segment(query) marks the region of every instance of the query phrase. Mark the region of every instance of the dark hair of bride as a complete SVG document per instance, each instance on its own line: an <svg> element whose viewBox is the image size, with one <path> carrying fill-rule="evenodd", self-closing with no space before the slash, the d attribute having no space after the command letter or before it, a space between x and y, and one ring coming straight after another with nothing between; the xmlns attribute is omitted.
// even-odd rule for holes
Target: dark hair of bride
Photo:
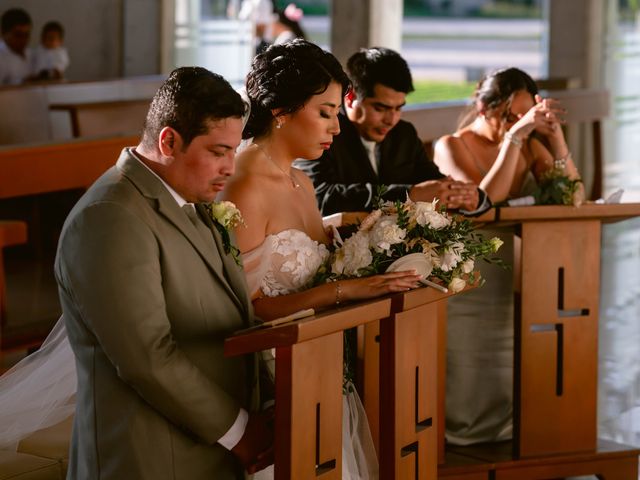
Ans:
<svg viewBox="0 0 640 480"><path fill-rule="evenodd" d="M510 103L515 93L524 90L528 92L533 99L538 92L537 83L525 72L515 67L511 67L493 71L480 80L476 88L473 98L474 101L468 114L461 123L461 126L465 126L471 123L478 114L481 106L486 112L490 112L506 103L507 105L505 112L509 111Z"/></svg>
<svg viewBox="0 0 640 480"><path fill-rule="evenodd" d="M349 79L336 58L313 43L300 39L296 39L290 42L272 46L254 58L246 82L246 91L251 103L250 115L243 132L243 138L259 137L269 132L273 124L273 110L280 110L279 115L294 113L302 108L312 96L323 93L333 80L342 86L342 96L345 95L350 85Z"/></svg>

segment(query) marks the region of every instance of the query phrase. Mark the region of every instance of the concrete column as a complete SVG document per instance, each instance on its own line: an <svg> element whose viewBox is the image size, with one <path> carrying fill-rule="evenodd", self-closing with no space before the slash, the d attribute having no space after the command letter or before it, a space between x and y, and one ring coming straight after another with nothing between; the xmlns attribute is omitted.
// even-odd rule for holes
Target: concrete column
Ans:
<svg viewBox="0 0 640 480"><path fill-rule="evenodd" d="M155 0L125 0L123 7L123 29L122 75L126 77L157 74L160 70L160 60L161 4ZM139 21L144 18L144 22Z"/></svg>
<svg viewBox="0 0 640 480"><path fill-rule="evenodd" d="M403 0L332 0L331 5L331 50L344 66L349 56L360 48L374 46L383 46L397 50L401 49L403 5Z"/></svg>
<svg viewBox="0 0 640 480"><path fill-rule="evenodd" d="M603 62L603 50L605 43L605 25L607 0L567 0L557 1L547 0L549 25L548 36L548 77L566 77L579 78L582 88L596 88L602 86L604 81Z"/></svg>
<svg viewBox="0 0 640 480"><path fill-rule="evenodd" d="M369 46L380 46L390 48L400 52L402 41L403 0L371 0Z"/></svg>
<svg viewBox="0 0 640 480"><path fill-rule="evenodd" d="M600 88L605 85L604 52L606 35L608 4L611 0L547 0L548 18L549 23L548 36L548 76L552 78L557 77L577 78L581 88ZM593 162L592 133L587 124L567 132L567 142L577 167L580 172L587 192L591 191L594 173Z"/></svg>

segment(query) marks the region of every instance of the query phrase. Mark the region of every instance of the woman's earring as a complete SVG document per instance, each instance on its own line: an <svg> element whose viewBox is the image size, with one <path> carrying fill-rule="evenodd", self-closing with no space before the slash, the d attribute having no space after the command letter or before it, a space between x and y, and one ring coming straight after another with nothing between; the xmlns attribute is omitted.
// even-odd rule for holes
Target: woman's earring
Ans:
<svg viewBox="0 0 640 480"><path fill-rule="evenodd" d="M276 122L276 128L279 129L283 126L282 125L280 121L280 120L277 119Z"/></svg>

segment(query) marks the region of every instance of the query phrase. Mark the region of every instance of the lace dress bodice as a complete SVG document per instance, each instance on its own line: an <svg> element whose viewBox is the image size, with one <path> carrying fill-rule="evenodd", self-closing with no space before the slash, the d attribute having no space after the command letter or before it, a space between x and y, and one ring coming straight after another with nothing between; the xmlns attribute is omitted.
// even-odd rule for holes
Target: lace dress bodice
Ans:
<svg viewBox="0 0 640 480"><path fill-rule="evenodd" d="M293 293L309 288L312 280L321 265L327 260L329 253L325 245L312 239L304 232L294 229L289 229L267 236L261 245L243 255L243 263L248 285L252 295L260 289L265 296L275 296Z"/></svg>

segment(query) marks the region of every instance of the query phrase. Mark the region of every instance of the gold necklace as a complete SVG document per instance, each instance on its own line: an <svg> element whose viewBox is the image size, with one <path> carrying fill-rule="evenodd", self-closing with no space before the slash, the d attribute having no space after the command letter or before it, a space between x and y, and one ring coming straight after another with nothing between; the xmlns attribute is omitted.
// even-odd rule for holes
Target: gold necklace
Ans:
<svg viewBox="0 0 640 480"><path fill-rule="evenodd" d="M290 180L292 185L296 189L300 187L299 183L295 181L291 174L282 169L272 158L271 156L261 144L254 143L260 150L268 160Z"/></svg>

